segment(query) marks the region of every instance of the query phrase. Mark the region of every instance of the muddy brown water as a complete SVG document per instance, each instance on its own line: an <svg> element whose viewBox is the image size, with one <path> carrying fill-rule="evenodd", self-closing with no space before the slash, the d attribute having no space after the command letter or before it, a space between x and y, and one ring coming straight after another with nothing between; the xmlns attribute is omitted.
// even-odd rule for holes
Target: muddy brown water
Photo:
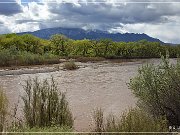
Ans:
<svg viewBox="0 0 180 135"><path fill-rule="evenodd" d="M5 91L11 104L11 107L21 99L20 97L23 93L23 87L24 81L28 79L28 77L39 77L39 79L44 79L54 77L58 85L59 90L67 92L67 98L74 117L75 119L74 123L74 127L76 131L88 131L93 125L93 112L95 108L100 107L105 111L105 115L112 113L116 115L120 115L123 111L131 107L135 106L137 100L128 88L127 84L132 77L136 76L138 68L141 67L144 62L140 61L135 62L117 63L108 62L88 63L76 63L81 67L77 70L72 71L56 70L56 66L48 67L34 67L30 69L8 70L0 70L0 85ZM144 63L159 63L159 59L149 59ZM21 100L17 109L22 110L22 105ZM18 112L21 114L21 111Z"/></svg>

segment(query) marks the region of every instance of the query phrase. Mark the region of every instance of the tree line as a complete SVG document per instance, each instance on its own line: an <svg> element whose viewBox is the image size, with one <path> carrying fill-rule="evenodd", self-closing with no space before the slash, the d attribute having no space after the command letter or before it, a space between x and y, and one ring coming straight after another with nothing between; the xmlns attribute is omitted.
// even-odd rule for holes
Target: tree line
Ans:
<svg viewBox="0 0 180 135"><path fill-rule="evenodd" d="M59 34L54 35L48 40L42 39L34 36L30 34L19 35L15 34L6 34L0 36L0 51L8 50L11 53L15 54L21 52L27 52L33 54L43 55L46 54L50 54L54 56L66 56L71 57L75 56L88 57L94 57L117 58L158 58L162 55L165 55L167 51L169 52L169 56L172 58L177 57L180 53L180 46L178 45L174 46L165 44L162 45L161 43L157 42L150 42L146 40L142 40L137 42L114 42L110 39L92 40L85 39L81 40L74 40L70 39L63 35Z"/></svg>

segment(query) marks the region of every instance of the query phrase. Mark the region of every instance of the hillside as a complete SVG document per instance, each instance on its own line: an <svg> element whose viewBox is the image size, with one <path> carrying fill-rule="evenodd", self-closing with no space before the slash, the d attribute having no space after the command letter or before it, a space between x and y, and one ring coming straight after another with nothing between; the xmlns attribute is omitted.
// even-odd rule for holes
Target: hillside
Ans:
<svg viewBox="0 0 180 135"><path fill-rule="evenodd" d="M142 40L144 40L144 39L151 42L159 42L164 43L158 39L154 38L151 37L145 34L126 33L123 34L119 33L109 33L105 31L95 30L87 30L87 31L82 29L76 28L64 28L58 27L60 28L52 28L44 29L32 32L29 32L17 33L21 35L24 34L31 34L40 38L47 39L49 39L52 35L57 34L62 34L68 37L69 38L77 40L86 39L101 39L108 38L118 42L118 41L131 42Z"/></svg>

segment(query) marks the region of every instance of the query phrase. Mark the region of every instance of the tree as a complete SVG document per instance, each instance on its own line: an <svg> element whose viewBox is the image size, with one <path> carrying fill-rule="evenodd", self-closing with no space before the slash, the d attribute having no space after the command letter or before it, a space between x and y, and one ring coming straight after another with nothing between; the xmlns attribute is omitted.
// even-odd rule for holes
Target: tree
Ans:
<svg viewBox="0 0 180 135"><path fill-rule="evenodd" d="M30 34L26 34L21 36L22 39L25 43L24 47L25 45L25 51L29 51L33 53L37 53L42 54L43 52L43 42L42 44L41 39L34 36Z"/></svg>
<svg viewBox="0 0 180 135"><path fill-rule="evenodd" d="M50 40L53 45L54 45L56 50L55 53L61 55L65 55L66 48L65 45L66 41L68 41L68 38L66 36L59 34L55 34L57 35L53 35Z"/></svg>
<svg viewBox="0 0 180 135"><path fill-rule="evenodd" d="M107 54L109 50L109 48L112 44L112 40L110 39L103 39L99 41L102 42L102 43L104 47L104 54L102 55L107 56Z"/></svg>
<svg viewBox="0 0 180 135"><path fill-rule="evenodd" d="M93 52L92 48L92 44L89 40L85 39L83 40L77 40L73 41L71 47L72 45L71 50L72 50L71 53L72 55L81 56L92 56L92 50Z"/></svg>

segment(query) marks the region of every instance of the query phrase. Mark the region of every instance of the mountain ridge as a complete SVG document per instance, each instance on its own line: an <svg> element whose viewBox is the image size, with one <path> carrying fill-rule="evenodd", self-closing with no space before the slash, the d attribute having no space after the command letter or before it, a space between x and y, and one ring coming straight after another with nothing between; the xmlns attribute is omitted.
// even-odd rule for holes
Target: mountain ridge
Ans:
<svg viewBox="0 0 180 135"><path fill-rule="evenodd" d="M58 27L56 28L51 28L43 29L32 32L27 32L17 33L18 35L27 34L31 34L40 38L47 39L49 39L52 35L57 34L62 34L68 37L69 38L76 40L87 39L93 40L97 40L107 38L111 39L114 41L121 42L119 41L126 42L133 42L141 40L145 40L144 39L151 42L156 42L165 43L156 38L150 37L149 35L142 33L143 34L135 33L110 33L106 31L96 30L86 30L79 28L66 28Z"/></svg>

